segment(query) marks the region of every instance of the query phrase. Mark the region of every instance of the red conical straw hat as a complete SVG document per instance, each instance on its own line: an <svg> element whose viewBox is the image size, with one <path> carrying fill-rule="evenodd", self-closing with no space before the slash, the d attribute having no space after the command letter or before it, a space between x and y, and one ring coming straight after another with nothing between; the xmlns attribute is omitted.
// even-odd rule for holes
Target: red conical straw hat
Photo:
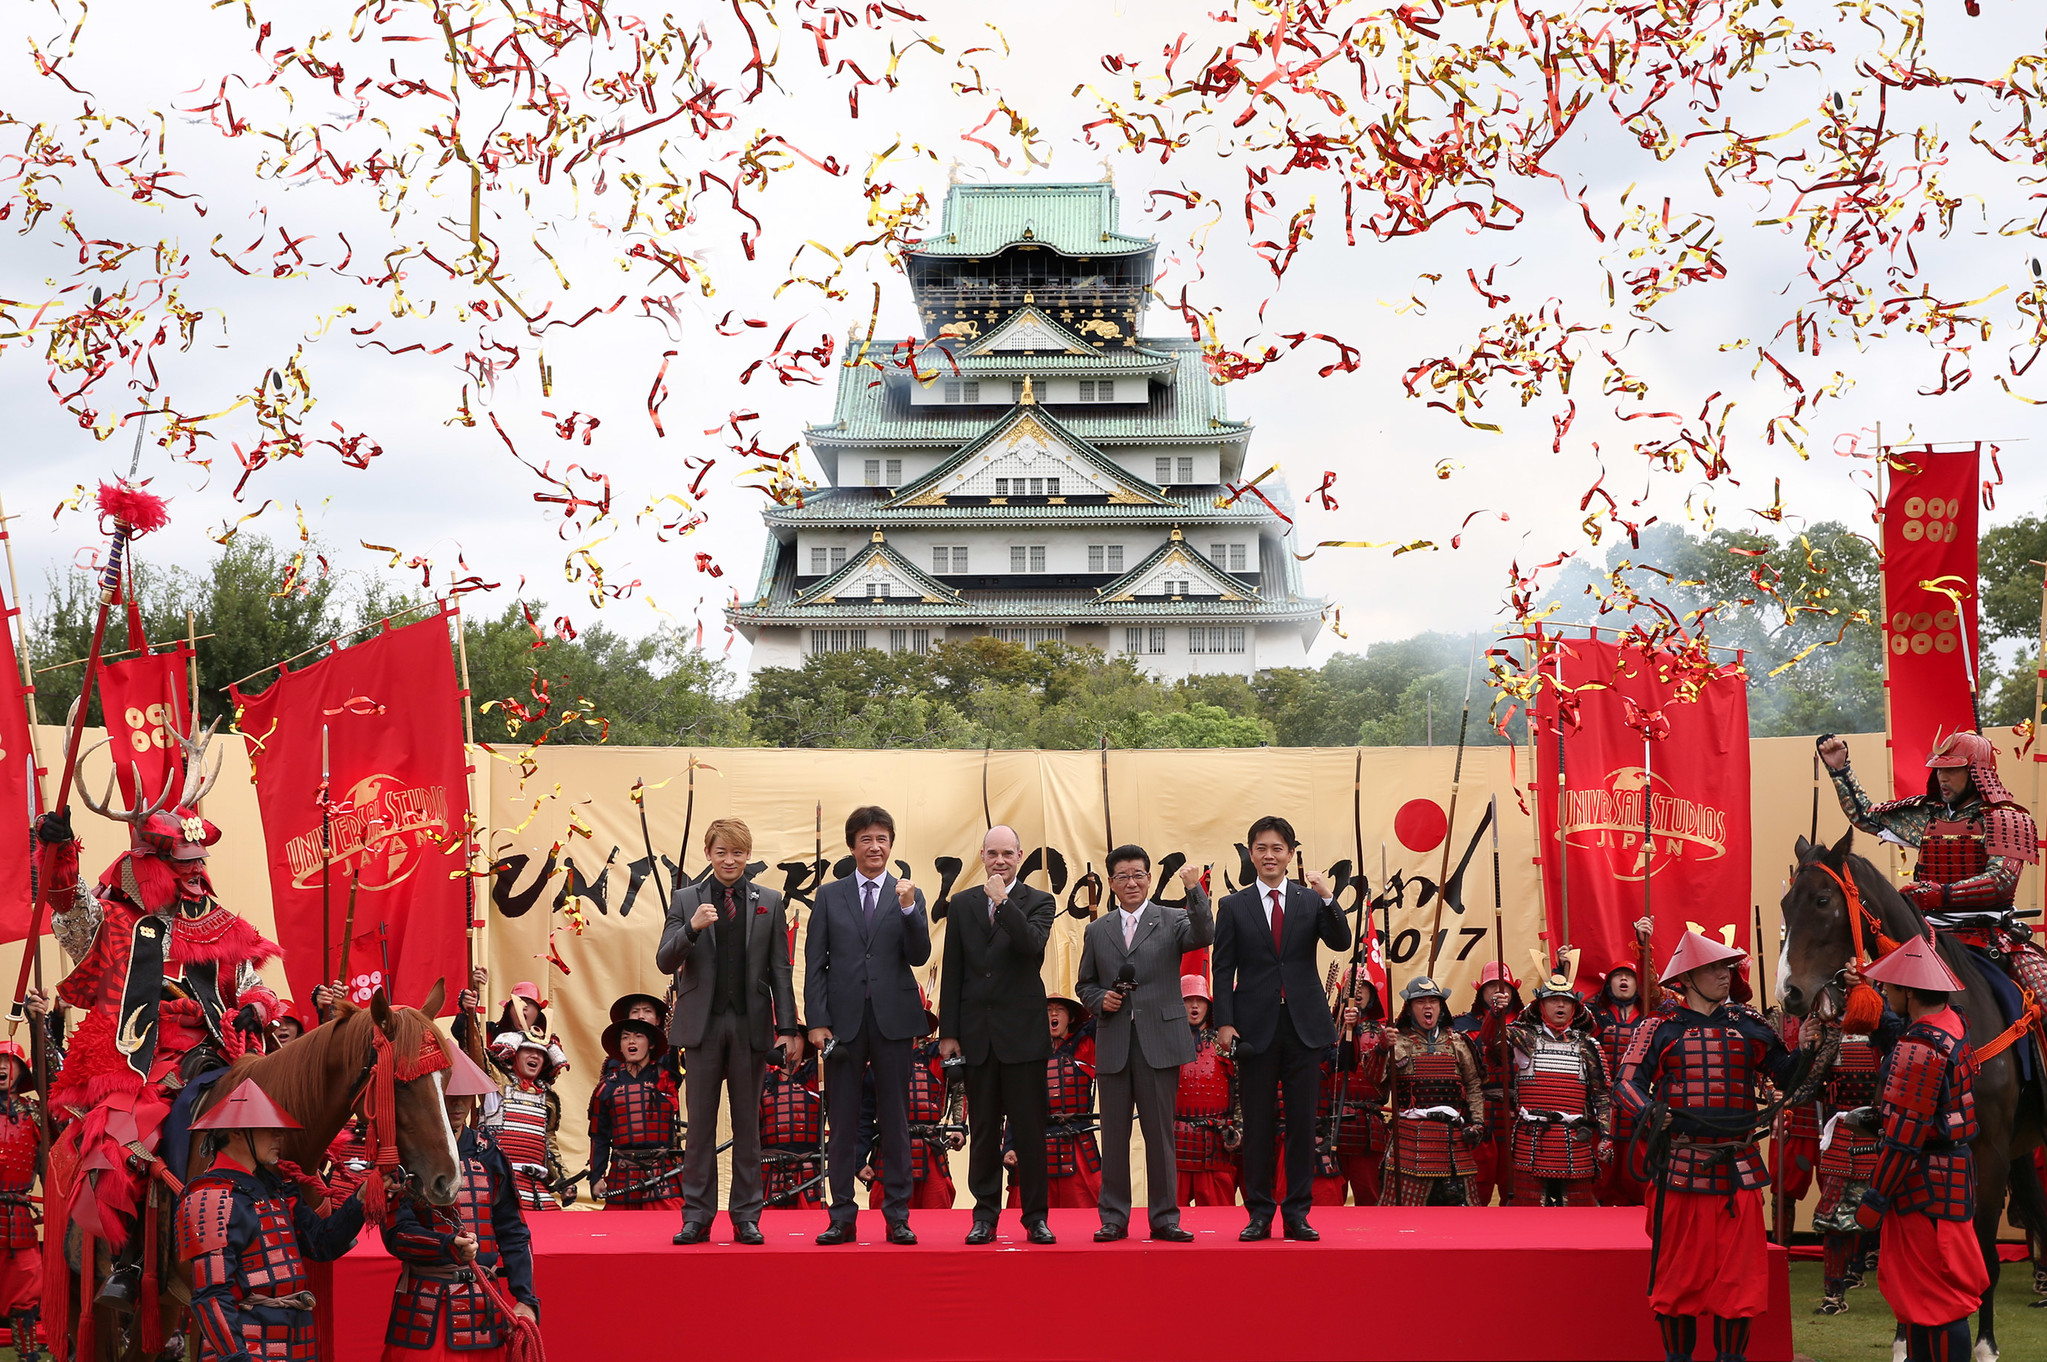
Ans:
<svg viewBox="0 0 2047 1362"><path fill-rule="evenodd" d="M302 1129L301 1124L280 1107L251 1079L245 1079L223 1100L189 1124L191 1129Z"/></svg>
<svg viewBox="0 0 2047 1362"><path fill-rule="evenodd" d="M497 1091L499 1085L459 1047L449 1046L449 1051L452 1057L452 1066L444 1087L444 1097L483 1096Z"/></svg>
<svg viewBox="0 0 2047 1362"><path fill-rule="evenodd" d="M1927 937L1912 937L1878 961L1864 968L1861 976L1867 981L1935 991L1955 992L1964 990L1965 986L1938 953L1932 940Z"/></svg>
<svg viewBox="0 0 2047 1362"><path fill-rule="evenodd" d="M1711 939L1696 932L1687 931L1660 976L1660 983L1674 984L1691 971L1702 966L1722 961L1739 961L1745 958L1745 951Z"/></svg>

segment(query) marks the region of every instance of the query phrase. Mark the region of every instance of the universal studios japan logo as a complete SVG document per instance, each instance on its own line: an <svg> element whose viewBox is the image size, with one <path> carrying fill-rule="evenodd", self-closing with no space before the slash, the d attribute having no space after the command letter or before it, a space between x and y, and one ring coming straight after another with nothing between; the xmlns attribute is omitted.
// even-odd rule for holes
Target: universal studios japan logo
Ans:
<svg viewBox="0 0 2047 1362"><path fill-rule="evenodd" d="M375 774L357 781L331 813L332 862L337 871L349 874L365 892L388 890L410 877L431 856L444 853L449 847L449 819L445 786L410 786L387 774ZM284 848L294 888L318 888L323 860L321 828L316 820L309 830L291 838Z"/></svg>
<svg viewBox="0 0 2047 1362"><path fill-rule="evenodd" d="M1602 856L1611 874L1619 880L1640 881L1646 864L1651 875L1681 862L1707 862L1727 854L1727 815L1723 809L1679 795L1664 776L1647 774L1641 767L1620 767L1609 772L1602 788L1567 790L1563 834L1568 846ZM1645 775L1649 788L1653 838L1646 856L1643 846Z"/></svg>

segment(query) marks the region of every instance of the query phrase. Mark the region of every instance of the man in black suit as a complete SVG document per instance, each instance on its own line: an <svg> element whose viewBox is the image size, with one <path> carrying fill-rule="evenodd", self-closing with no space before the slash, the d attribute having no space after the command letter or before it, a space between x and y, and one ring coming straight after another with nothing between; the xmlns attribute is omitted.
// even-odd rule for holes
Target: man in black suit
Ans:
<svg viewBox="0 0 2047 1362"><path fill-rule="evenodd" d="M981 855L987 881L951 898L942 957L939 1010L939 1049L945 1059L963 1058L971 1139L968 1184L976 1202L967 1244L993 1242L1003 1187L1003 1123L1009 1120L1024 1225L1033 1244L1056 1242L1049 1228L1045 1130L1047 1119L1046 1061L1052 1051L1041 967L1058 906L1050 894L1015 880L1022 854L1018 835L1008 826L995 826L985 835Z"/></svg>
<svg viewBox="0 0 2047 1362"><path fill-rule="evenodd" d="M823 1065L830 1130L828 1157L832 1223L816 1242L828 1246L855 1241L855 1175L866 1159L859 1140L864 1079L872 1068L884 1182L884 1212L891 1244L916 1244L908 1219L912 1174L908 1113L912 1042L927 1032L923 1001L913 973L930 955L929 926L921 890L887 872L896 827L890 814L878 806L863 806L848 816L845 830L856 873L823 887L811 914L805 942L805 1008L810 1040L826 1057Z"/></svg>
<svg viewBox="0 0 2047 1362"><path fill-rule="evenodd" d="M1287 1240L1318 1240L1306 1217L1312 1202L1321 1054L1337 1037L1316 967L1318 941L1339 952L1350 948L1352 936L1325 877L1310 871L1306 887L1284 878L1298 842L1288 820L1268 815L1252 824L1247 842L1257 882L1223 899L1215 936L1213 993L1218 1046L1226 1051L1235 1043L1243 1109L1243 1195L1250 1219L1240 1238L1246 1241L1269 1239L1274 1209L1276 1096L1283 1096L1286 1127L1286 1199L1281 1211Z"/></svg>

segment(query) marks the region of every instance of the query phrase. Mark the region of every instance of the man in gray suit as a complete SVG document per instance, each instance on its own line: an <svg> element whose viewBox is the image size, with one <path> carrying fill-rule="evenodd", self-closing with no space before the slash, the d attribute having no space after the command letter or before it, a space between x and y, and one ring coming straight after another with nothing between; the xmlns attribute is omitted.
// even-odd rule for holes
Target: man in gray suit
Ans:
<svg viewBox="0 0 2047 1362"><path fill-rule="evenodd" d="M1117 908L1091 923L1086 931L1078 980L1081 1002L1097 1015L1096 1058L1103 1160L1098 1243L1127 1238L1131 1201L1129 1146L1133 1103L1145 1142L1148 1174L1148 1212L1152 1240L1189 1243L1194 1236L1179 1226L1174 1123L1180 1065L1196 1059L1196 1044L1186 1018L1180 983L1181 956L1213 941L1213 922L1199 873L1190 866L1180 872L1188 908L1170 908L1147 900L1152 866L1144 849L1128 844L1109 852L1107 867Z"/></svg>
<svg viewBox="0 0 2047 1362"><path fill-rule="evenodd" d="M854 1182L866 1159L859 1140L864 1079L872 1068L889 1243L916 1244L908 1219L912 1180L908 1109L912 1043L930 1028L913 970L927 963L932 949L922 891L887 872L896 826L886 809L866 805L847 817L846 838L855 860L855 874L826 884L817 896L805 938L805 1007L811 1042L827 1055L823 1066L830 1134L828 1149L831 1224L816 1240L821 1246L854 1242L857 1211Z"/></svg>
<svg viewBox="0 0 2047 1362"><path fill-rule="evenodd" d="M716 1150L720 1091L729 1090L733 1148L730 1212L736 1243L758 1245L764 1241L757 1224L764 1204L759 1111L767 1054L778 1036L790 1069L800 1062L803 1043L794 1000L785 905L779 892L752 883L746 873L753 840L745 822L728 818L713 821L705 831L704 849L713 871L709 880L680 887L670 900L656 962L659 969L675 978L676 998L668 1038L685 1053L684 1088L688 1127L682 1180L683 1226L672 1242L689 1246L706 1240L717 1209Z"/></svg>

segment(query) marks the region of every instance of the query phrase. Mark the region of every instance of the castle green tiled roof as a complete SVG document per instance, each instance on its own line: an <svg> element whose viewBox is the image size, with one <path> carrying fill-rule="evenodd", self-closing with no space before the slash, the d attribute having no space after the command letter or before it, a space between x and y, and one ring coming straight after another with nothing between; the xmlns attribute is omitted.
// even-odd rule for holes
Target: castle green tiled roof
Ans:
<svg viewBox="0 0 2047 1362"><path fill-rule="evenodd" d="M963 502L944 506L888 506L891 489L820 489L807 495L802 507L769 505L762 515L769 526L865 529L924 523L998 523L1061 525L1183 524L1189 526L1236 525L1263 526L1274 519L1254 498L1244 497L1228 508L1216 508L1214 489L1182 494L1166 491L1163 505L1067 501L1064 505L1040 501L999 505Z"/></svg>
<svg viewBox="0 0 2047 1362"><path fill-rule="evenodd" d="M913 247L913 254L929 256L976 257L994 254L1010 246L1031 241L1070 256L1120 256L1152 251L1153 241L1117 232L1118 204L1113 185L1107 182L1075 184L1031 183L1000 185L958 184L947 192L939 230Z"/></svg>
<svg viewBox="0 0 2047 1362"><path fill-rule="evenodd" d="M1096 445L1204 440L1244 441L1253 427L1228 418L1224 388L1210 382L1198 343L1190 339L1145 337L1143 349L1171 358L1178 365L1174 383L1154 385L1147 403L1106 406L1047 404L1069 430ZM911 405L905 384L890 383L871 366L840 365L834 423L809 425L805 433L810 444L911 444L961 446L1008 414L1008 403L977 406ZM1053 356L1009 355L1005 367L1034 373ZM870 353L885 357L893 344L877 341Z"/></svg>

